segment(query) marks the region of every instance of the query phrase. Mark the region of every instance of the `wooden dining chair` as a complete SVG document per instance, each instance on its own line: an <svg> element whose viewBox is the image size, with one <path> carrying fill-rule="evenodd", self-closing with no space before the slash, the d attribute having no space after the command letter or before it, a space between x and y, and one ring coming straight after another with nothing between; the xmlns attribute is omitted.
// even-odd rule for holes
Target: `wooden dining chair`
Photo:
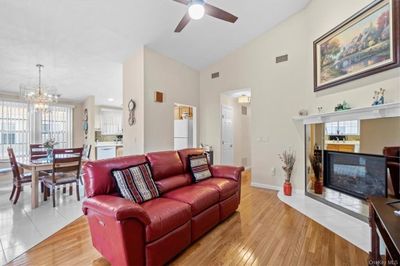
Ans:
<svg viewBox="0 0 400 266"><path fill-rule="evenodd" d="M42 179L43 184L45 188L44 193L44 200L46 201L51 189L51 192L53 200L53 207L55 207L55 191L57 186L76 183L77 200L80 201L79 188L79 181L83 148L72 148L70 149L53 149L53 167L52 172Z"/></svg>
<svg viewBox="0 0 400 266"><path fill-rule="evenodd" d="M43 144L30 144L30 160L32 161L34 160L46 158L48 154L47 153L47 148L45 148Z"/></svg>
<svg viewBox="0 0 400 266"><path fill-rule="evenodd" d="M82 158L86 160L90 160L91 149L92 145L88 144L84 144L83 147L83 153ZM82 171L79 178L81 185L83 185L83 178L82 173L83 175Z"/></svg>
<svg viewBox="0 0 400 266"><path fill-rule="evenodd" d="M16 204L19 198L22 188L23 185L28 184L32 182L32 177L30 173L26 174L21 173L18 165L16 159L14 152L12 148L7 148L7 150L10 162L13 175L13 186L11 194L9 200L12 200L15 193L15 197L12 204Z"/></svg>

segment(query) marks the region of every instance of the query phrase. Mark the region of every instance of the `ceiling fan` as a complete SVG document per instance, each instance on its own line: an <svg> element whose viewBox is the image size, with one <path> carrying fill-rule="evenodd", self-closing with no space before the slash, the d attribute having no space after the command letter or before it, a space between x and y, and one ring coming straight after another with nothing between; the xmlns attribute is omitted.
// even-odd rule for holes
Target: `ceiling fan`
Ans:
<svg viewBox="0 0 400 266"><path fill-rule="evenodd" d="M188 9L186 13L179 23L174 32L181 32L190 21L191 19L198 20L202 18L205 14L231 23L235 23L238 18L232 14L225 11L209 4L208 4L206 0L172 0L174 1L188 6Z"/></svg>

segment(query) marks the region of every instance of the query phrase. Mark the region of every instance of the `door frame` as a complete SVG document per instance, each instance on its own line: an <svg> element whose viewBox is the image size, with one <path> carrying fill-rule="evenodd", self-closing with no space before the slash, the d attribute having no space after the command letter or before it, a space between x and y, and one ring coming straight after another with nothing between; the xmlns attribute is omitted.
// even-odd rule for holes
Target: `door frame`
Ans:
<svg viewBox="0 0 400 266"><path fill-rule="evenodd" d="M229 105L224 104L220 104L220 122L219 120L220 128L220 161L222 164L223 160L223 135L222 130L223 132L223 127L222 118L223 108L226 108L231 110L233 115L233 107ZM233 146L234 142L234 120L232 116L232 161L232 166L234 163L234 152L235 146L234 144Z"/></svg>

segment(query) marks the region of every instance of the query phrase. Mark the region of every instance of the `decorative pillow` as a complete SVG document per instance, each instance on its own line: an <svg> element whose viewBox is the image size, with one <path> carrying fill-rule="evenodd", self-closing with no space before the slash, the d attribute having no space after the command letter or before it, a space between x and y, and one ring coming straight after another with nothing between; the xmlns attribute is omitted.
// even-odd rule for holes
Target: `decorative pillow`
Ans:
<svg viewBox="0 0 400 266"><path fill-rule="evenodd" d="M127 199L131 200L137 203L140 203L159 197L159 192L153 180L152 174L148 163L132 166L124 169L112 170L112 174L117 182L117 185L123 197Z"/></svg>
<svg viewBox="0 0 400 266"><path fill-rule="evenodd" d="M198 182L206 179L211 177L212 175L209 169L209 167L207 157L204 153L203 155L192 155L188 157L189 163L189 167L190 167L194 182Z"/></svg>

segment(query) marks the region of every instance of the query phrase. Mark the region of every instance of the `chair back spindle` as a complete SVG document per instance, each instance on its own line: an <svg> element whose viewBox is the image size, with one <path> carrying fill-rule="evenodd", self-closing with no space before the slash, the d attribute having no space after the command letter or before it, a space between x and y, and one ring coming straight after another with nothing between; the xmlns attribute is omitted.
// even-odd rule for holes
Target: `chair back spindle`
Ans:
<svg viewBox="0 0 400 266"><path fill-rule="evenodd" d="M33 161L38 159L42 159L47 157L47 148L42 144L30 144L30 160Z"/></svg>

